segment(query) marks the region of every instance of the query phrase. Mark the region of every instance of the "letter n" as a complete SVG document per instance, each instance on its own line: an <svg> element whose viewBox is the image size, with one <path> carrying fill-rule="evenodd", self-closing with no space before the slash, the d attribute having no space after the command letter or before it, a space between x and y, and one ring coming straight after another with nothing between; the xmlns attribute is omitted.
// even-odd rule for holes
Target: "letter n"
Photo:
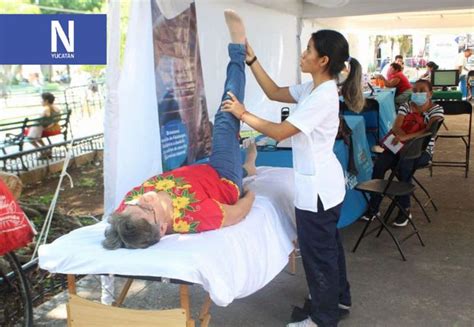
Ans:
<svg viewBox="0 0 474 327"><path fill-rule="evenodd" d="M60 23L56 20L51 20L51 52L57 52L57 37L59 37L63 45L67 52L74 52L74 21L70 20L68 22L68 35L67 37Z"/></svg>

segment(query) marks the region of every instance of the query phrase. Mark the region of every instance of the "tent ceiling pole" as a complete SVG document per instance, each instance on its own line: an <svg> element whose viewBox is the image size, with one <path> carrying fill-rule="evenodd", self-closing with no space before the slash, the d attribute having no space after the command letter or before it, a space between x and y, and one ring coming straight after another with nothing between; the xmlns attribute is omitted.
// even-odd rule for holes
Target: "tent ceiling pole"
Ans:
<svg viewBox="0 0 474 327"><path fill-rule="evenodd" d="M297 55L296 74L296 80L297 84L301 84L301 69L299 63L298 65L298 60L300 57L302 52L301 43L302 24L302 20L303 20L301 16L299 16L298 15L296 24L297 24L296 46Z"/></svg>

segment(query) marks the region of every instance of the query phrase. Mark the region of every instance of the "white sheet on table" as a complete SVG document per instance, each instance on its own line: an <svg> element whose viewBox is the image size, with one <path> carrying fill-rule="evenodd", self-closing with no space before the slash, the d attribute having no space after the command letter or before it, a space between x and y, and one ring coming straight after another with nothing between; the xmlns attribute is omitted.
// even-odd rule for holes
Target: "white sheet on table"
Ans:
<svg viewBox="0 0 474 327"><path fill-rule="evenodd" d="M40 267L54 273L75 274L117 274L141 276L155 276L173 278L200 284L208 291L212 300L219 306L226 306L236 298L241 298L249 295L260 289L273 279L288 263L288 256L293 249L292 240L296 239L294 223L293 190L293 171L287 168L259 167L257 176L249 177L245 182L257 195L253 208L245 220L234 226L198 234L178 234L168 235L152 247L138 250L122 249L111 251L102 248L101 243L107 223L103 222L90 226L81 228L61 237L50 244L41 246L39 250L39 263Z"/></svg>

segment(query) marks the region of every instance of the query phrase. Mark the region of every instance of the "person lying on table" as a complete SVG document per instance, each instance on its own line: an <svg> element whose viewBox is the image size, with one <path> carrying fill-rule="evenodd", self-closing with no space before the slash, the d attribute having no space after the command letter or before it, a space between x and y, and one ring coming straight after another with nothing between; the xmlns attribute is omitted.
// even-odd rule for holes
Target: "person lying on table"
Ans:
<svg viewBox="0 0 474 327"><path fill-rule="evenodd" d="M406 102L410 99L410 95L412 92L412 88L411 84L408 79L403 73L402 66L396 63L391 63L389 71L387 80L382 74L377 76L382 79L385 87L395 87L396 89L395 103L397 106L401 105Z"/></svg>
<svg viewBox="0 0 474 327"><path fill-rule="evenodd" d="M129 192L116 211L109 219L110 226L105 231L105 239L102 244L106 249L129 248L146 248L158 242L163 235L175 233L196 233L233 225L244 219L251 209L255 196L251 191L242 191L242 180L245 173L253 176L256 172L255 162L257 154L255 144L249 145L246 161L242 167L239 139L240 121L230 113L219 109L214 120L212 151L209 164L196 164L178 168L151 178ZM230 61L227 67L227 74L222 101L230 98L227 93L231 91L240 101L244 101L245 79L245 63L246 51L243 39L241 43L231 43L228 47Z"/></svg>
<svg viewBox="0 0 474 327"><path fill-rule="evenodd" d="M444 109L439 105L432 102L432 84L426 80L419 80L415 83L411 97L411 101L398 107L398 114L391 132L395 133L395 143L408 141L429 131L432 124L436 121L444 118ZM414 168L425 166L432 160L435 138L432 137L426 149L418 160L408 159L404 160L400 167L399 176L400 181L407 182L411 182L411 176ZM390 150L386 149L377 159L373 168L372 179L383 179L386 172L397 165L399 158L399 153L395 154ZM375 215L380 215L379 210L380 204L382 199L380 195L373 194L370 199L368 211L360 219L367 220L375 218ZM408 115L412 115L417 112L421 117L423 121L423 125L415 131L409 124L406 124ZM399 227L403 227L408 224L408 220L400 210L393 225ZM407 210L411 219L410 206L410 195L398 197L399 203ZM413 129L408 132L408 128Z"/></svg>

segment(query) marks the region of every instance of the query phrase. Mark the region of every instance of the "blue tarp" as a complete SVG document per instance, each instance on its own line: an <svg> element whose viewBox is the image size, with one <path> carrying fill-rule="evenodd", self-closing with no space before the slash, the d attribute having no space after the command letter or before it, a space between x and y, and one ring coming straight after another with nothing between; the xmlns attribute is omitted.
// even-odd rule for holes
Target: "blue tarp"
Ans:
<svg viewBox="0 0 474 327"><path fill-rule="evenodd" d="M335 141L334 151L342 166L345 172L347 190L339 222L337 227L342 228L352 223L360 217L366 209L366 203L361 193L352 188L359 182L365 181L371 179L373 165L372 163L370 150L365 131L365 125L363 116L346 116L345 118L348 125L352 130L352 135L354 159L358 174L357 176L351 176L347 171L349 159L349 147L341 140ZM264 147L259 151L257 159L257 166L292 167L292 152L288 149L279 149L272 146L267 148Z"/></svg>

